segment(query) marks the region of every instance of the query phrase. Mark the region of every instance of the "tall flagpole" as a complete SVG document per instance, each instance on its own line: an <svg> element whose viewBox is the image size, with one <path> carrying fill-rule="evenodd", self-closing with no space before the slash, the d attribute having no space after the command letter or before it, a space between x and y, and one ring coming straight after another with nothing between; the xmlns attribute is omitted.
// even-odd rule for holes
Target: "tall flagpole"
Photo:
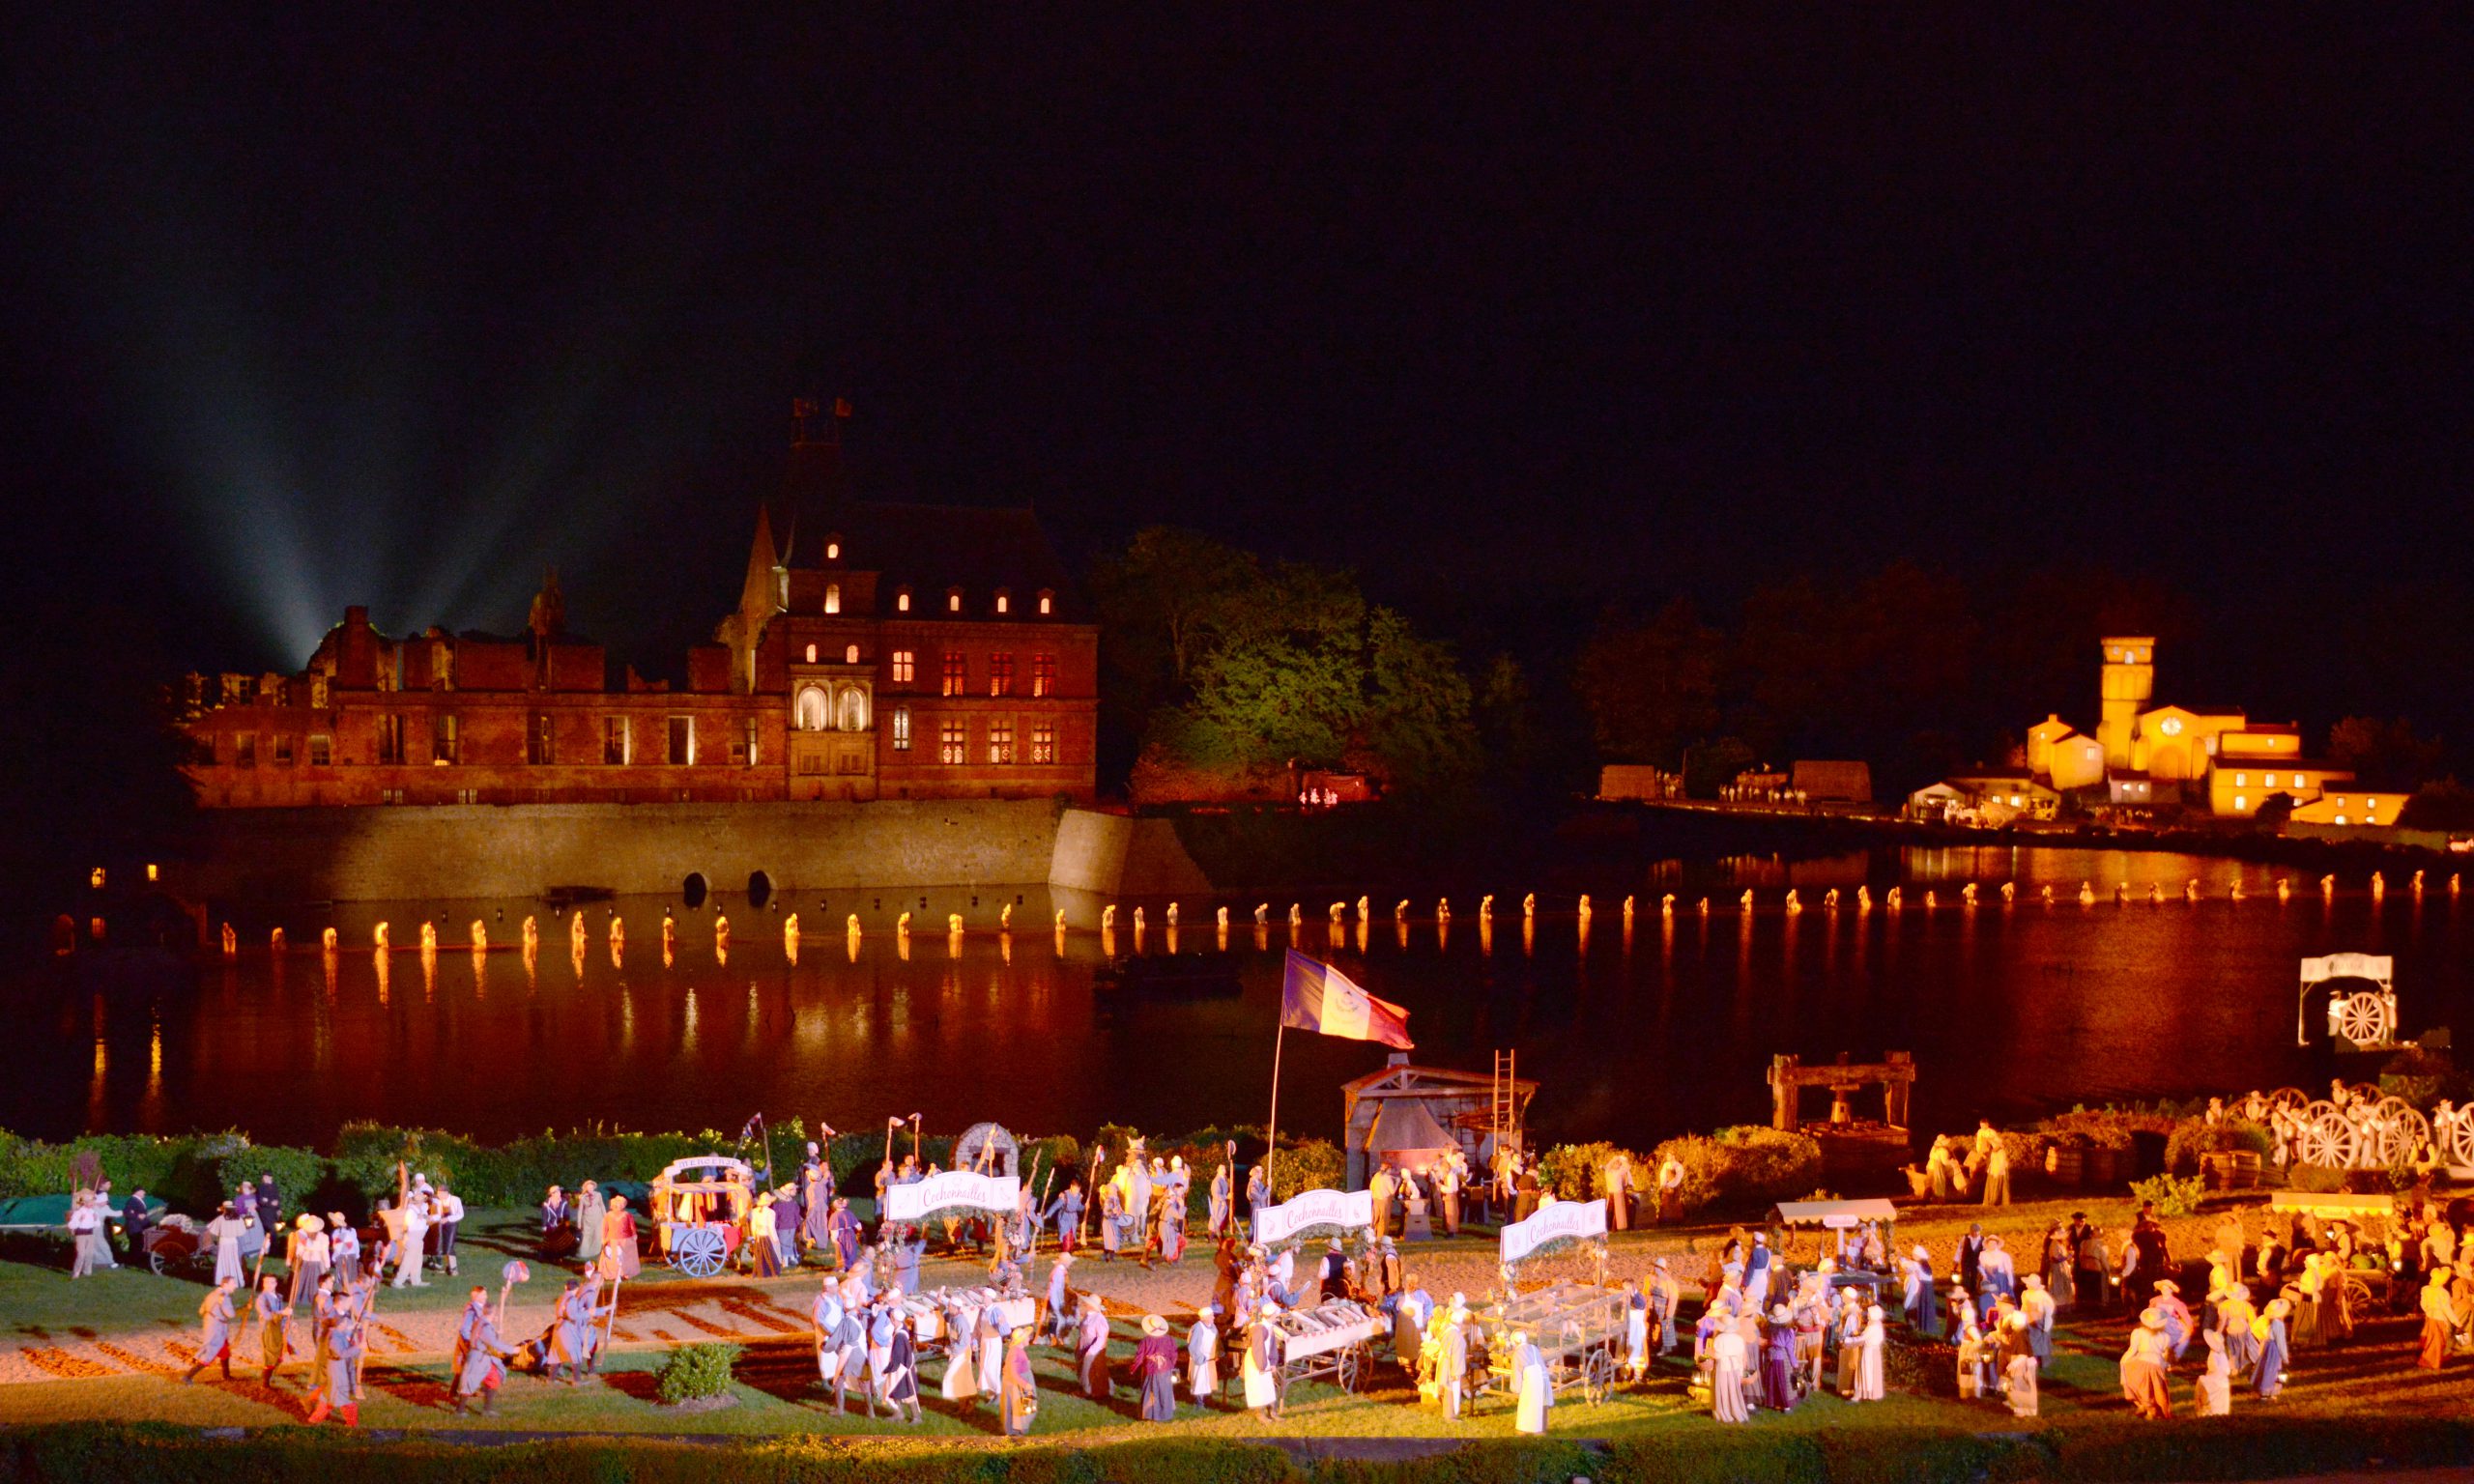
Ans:
<svg viewBox="0 0 2474 1484"><path fill-rule="evenodd" d="M1277 1116L1281 1046L1284 1036L1284 1005L1283 1014L1276 1035L1274 1073L1272 1087L1269 1124L1267 1127L1267 1147L1264 1163L1266 1192L1270 1192L1273 1176L1273 1158L1277 1145Z"/></svg>

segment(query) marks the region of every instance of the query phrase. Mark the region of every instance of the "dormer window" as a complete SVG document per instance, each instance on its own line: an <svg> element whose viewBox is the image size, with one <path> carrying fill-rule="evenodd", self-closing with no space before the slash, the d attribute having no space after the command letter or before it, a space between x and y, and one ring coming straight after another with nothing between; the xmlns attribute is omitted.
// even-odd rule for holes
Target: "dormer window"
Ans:
<svg viewBox="0 0 2474 1484"><path fill-rule="evenodd" d="M823 612L827 614L838 614L841 611L841 591L838 584L828 584L825 589L823 603Z"/></svg>
<svg viewBox="0 0 2474 1484"><path fill-rule="evenodd" d="M824 556L827 560L838 560L841 556L841 544L837 536L827 538L824 550Z"/></svg>
<svg viewBox="0 0 2474 1484"><path fill-rule="evenodd" d="M812 665L818 662L818 646L812 642L805 646L805 663Z"/></svg>
<svg viewBox="0 0 2474 1484"><path fill-rule="evenodd" d="M1001 615L1009 613L1010 599L1009 594L1001 590L994 595L994 613Z"/></svg>
<svg viewBox="0 0 2474 1484"><path fill-rule="evenodd" d="M909 612L911 607L911 591L906 586L897 589L896 600L896 606L897 612L906 613Z"/></svg>
<svg viewBox="0 0 2474 1484"><path fill-rule="evenodd" d="M859 646L855 643L846 644L845 663L849 665L855 665L859 663L860 655Z"/></svg>
<svg viewBox="0 0 2474 1484"><path fill-rule="evenodd" d="M1053 611L1053 591L1044 589L1038 594L1037 609L1038 614L1042 615L1050 615Z"/></svg>
<svg viewBox="0 0 2474 1484"><path fill-rule="evenodd" d="M958 586L947 590L947 612L951 614L958 614L962 611L963 597L962 591Z"/></svg>

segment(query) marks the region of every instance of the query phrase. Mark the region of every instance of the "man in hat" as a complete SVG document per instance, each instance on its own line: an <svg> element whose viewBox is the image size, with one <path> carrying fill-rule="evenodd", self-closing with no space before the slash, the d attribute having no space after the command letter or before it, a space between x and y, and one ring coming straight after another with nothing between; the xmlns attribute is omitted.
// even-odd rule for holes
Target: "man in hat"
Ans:
<svg viewBox="0 0 2474 1484"><path fill-rule="evenodd" d="M1414 1274L1405 1278L1405 1290L1395 1303L1395 1351L1396 1363L1414 1378L1417 1372L1425 1331L1432 1318L1434 1300Z"/></svg>
<svg viewBox="0 0 2474 1484"><path fill-rule="evenodd" d="M348 1293L337 1298L324 1344L325 1362L318 1380L312 1409L304 1420L313 1425L323 1421L331 1411L339 1413L345 1426L358 1425L359 1366L365 1351L364 1325L360 1298ZM369 1282L374 1290L375 1274Z"/></svg>
<svg viewBox="0 0 2474 1484"><path fill-rule="evenodd" d="M1141 1321L1142 1338L1138 1341L1133 1367L1140 1397L1140 1415L1144 1421L1163 1422L1173 1420L1176 1409L1177 1346L1168 1336L1168 1325L1164 1316L1149 1313Z"/></svg>
<svg viewBox="0 0 2474 1484"><path fill-rule="evenodd" d="M1971 1295L1981 1288L1981 1263L1985 1239L1981 1224L1971 1224L1968 1233L1960 1240L1957 1249L1957 1270L1960 1281L1965 1290Z"/></svg>
<svg viewBox="0 0 2474 1484"><path fill-rule="evenodd" d="M240 1282L238 1276L220 1277L197 1309L201 1319L201 1339L196 1361L183 1376L184 1384L193 1383L195 1376L211 1364L219 1364L224 1381L232 1380L233 1327L237 1316L232 1298Z"/></svg>
<svg viewBox="0 0 2474 1484"><path fill-rule="evenodd" d="M252 1315L258 1326L263 1368L262 1381L272 1386L288 1352L288 1324L294 1310L281 1292L281 1282L275 1273L261 1274L258 1293L252 1304Z"/></svg>
<svg viewBox="0 0 2474 1484"><path fill-rule="evenodd" d="M543 1200L539 1204L541 1232L546 1235L567 1224L571 1216L571 1206L562 1187L554 1184L548 1187Z"/></svg>
<svg viewBox="0 0 2474 1484"><path fill-rule="evenodd" d="M513 1353L502 1343L489 1308L486 1288L476 1285L470 1290L468 1303L460 1319L451 1370L452 1412L463 1413L474 1396L480 1396L482 1415L495 1415L495 1395L505 1378L505 1361Z"/></svg>
<svg viewBox="0 0 2474 1484"><path fill-rule="evenodd" d="M1672 1273L1668 1260L1662 1257L1653 1261L1650 1295L1654 1322L1657 1330L1657 1355L1664 1356L1675 1350L1679 1327L1677 1323L1682 1292L1681 1282Z"/></svg>
<svg viewBox="0 0 2474 1484"><path fill-rule="evenodd" d="M829 1229L836 1257L837 1268L847 1272L856 1264L860 1243L860 1222L849 1210L848 1198L836 1197L832 1203Z"/></svg>
<svg viewBox="0 0 2474 1484"><path fill-rule="evenodd" d="M304 1212L296 1216L289 1241L288 1264L293 1274L286 1304L298 1308L307 1294L313 1294L331 1263L331 1242L325 1230L326 1224L319 1215Z"/></svg>
<svg viewBox="0 0 2474 1484"><path fill-rule="evenodd" d="M1633 1197L1634 1177L1628 1155L1619 1151L1609 1158L1603 1168L1602 1179L1605 1185L1609 1230L1627 1231Z"/></svg>
<svg viewBox="0 0 2474 1484"><path fill-rule="evenodd" d="M1767 1298L1771 1272L1772 1256L1767 1244L1767 1233L1754 1233L1752 1241L1753 1244L1746 1261L1743 1284L1747 1303L1757 1312Z"/></svg>
<svg viewBox="0 0 2474 1484"><path fill-rule="evenodd" d="M2026 1340L2040 1371L2050 1364L2052 1335L2057 1307L2041 1275L2032 1272L2023 1276L2020 1309L2026 1323Z"/></svg>
<svg viewBox="0 0 2474 1484"><path fill-rule="evenodd" d="M1062 1341L1073 1313L1069 1298L1069 1268L1077 1260L1071 1251L1060 1251L1052 1263L1046 1290L1038 1314L1038 1336L1043 1339L1052 1336Z"/></svg>
<svg viewBox="0 0 2474 1484"><path fill-rule="evenodd" d="M1202 1305L1190 1327L1187 1342L1188 1389L1195 1405L1207 1410L1219 1387L1219 1340L1218 1318L1223 1311L1221 1303L1214 1301Z"/></svg>
<svg viewBox="0 0 2474 1484"><path fill-rule="evenodd" d="M1107 1350L1110 1327L1099 1295L1089 1293L1082 1299L1077 1353L1079 1381L1087 1398L1105 1402L1113 1395Z"/></svg>

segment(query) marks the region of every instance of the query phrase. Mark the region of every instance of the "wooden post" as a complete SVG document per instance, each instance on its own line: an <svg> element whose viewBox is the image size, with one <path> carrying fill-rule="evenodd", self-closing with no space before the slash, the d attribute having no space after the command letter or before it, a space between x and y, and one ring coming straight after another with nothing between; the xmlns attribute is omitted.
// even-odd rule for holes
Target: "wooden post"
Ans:
<svg viewBox="0 0 2474 1484"><path fill-rule="evenodd" d="M1773 1102L1772 1127L1778 1130L1794 1131L1796 1125L1798 1058L1795 1055L1773 1055L1769 1077Z"/></svg>
<svg viewBox="0 0 2474 1484"><path fill-rule="evenodd" d="M1892 1051L1884 1055L1894 1074L1886 1083L1885 1098L1888 1124L1896 1128L1908 1127L1909 1102L1913 1075L1912 1052Z"/></svg>

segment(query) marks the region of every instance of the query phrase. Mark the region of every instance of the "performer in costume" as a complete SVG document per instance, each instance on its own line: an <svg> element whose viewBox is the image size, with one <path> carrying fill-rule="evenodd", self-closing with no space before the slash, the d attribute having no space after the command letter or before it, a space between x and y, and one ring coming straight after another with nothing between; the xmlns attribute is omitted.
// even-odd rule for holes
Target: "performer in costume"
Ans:
<svg viewBox="0 0 2474 1484"><path fill-rule="evenodd" d="M1173 1420L1176 1409L1177 1349L1174 1341L1169 1338L1167 1321L1157 1314L1145 1316L1141 1322L1142 1338L1137 1344L1133 1369L1140 1396L1140 1415L1144 1421L1165 1422Z"/></svg>
<svg viewBox="0 0 2474 1484"><path fill-rule="evenodd" d="M223 1380L233 1380L231 1369L233 1329L236 1314L233 1296L240 1282L237 1274L231 1277L220 1277L197 1309L201 1320L201 1340L196 1361L184 1376L184 1384L192 1383L196 1375L211 1364L219 1364Z"/></svg>

